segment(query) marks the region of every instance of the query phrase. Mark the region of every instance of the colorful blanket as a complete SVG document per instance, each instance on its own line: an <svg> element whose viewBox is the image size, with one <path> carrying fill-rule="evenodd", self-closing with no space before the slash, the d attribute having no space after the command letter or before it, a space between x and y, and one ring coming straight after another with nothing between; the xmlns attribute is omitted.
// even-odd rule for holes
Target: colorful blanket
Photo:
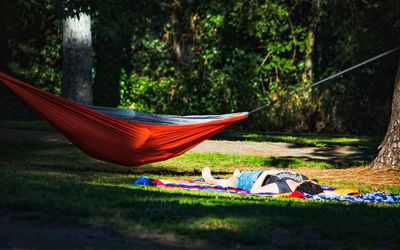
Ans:
<svg viewBox="0 0 400 250"><path fill-rule="evenodd" d="M146 176L143 176L137 179L133 185L138 186L156 186L162 188L176 189L195 190L210 192L233 194L249 195L253 196L276 197L301 198L303 199L323 201L332 201L345 202L360 203L389 204L391 205L400 204L400 194L392 194L381 192L375 192L363 193L353 192L356 190L342 189L338 189L328 186L322 186L323 190L335 191L335 193L344 194L344 195L329 196L323 195L311 195L297 191L290 193L283 194L265 193L252 194L244 190L227 187L211 185L204 182L201 178L192 180L180 179L170 179L160 180L152 179Z"/></svg>

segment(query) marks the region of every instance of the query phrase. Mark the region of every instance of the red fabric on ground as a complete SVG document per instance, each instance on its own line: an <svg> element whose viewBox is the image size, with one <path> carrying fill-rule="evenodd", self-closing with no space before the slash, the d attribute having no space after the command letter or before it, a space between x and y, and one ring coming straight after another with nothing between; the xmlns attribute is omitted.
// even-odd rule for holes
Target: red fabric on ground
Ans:
<svg viewBox="0 0 400 250"><path fill-rule="evenodd" d="M306 197L303 193L298 191L295 191L291 193L290 197L293 198L299 198L306 199Z"/></svg>
<svg viewBox="0 0 400 250"><path fill-rule="evenodd" d="M134 166L168 159L182 154L237 121L247 118L247 113L236 113L228 118L204 123L184 125L167 125L145 124L111 117L64 98L54 95L0 72L0 80L13 91L36 110L64 136L76 146L88 155L98 159L123 165Z"/></svg>

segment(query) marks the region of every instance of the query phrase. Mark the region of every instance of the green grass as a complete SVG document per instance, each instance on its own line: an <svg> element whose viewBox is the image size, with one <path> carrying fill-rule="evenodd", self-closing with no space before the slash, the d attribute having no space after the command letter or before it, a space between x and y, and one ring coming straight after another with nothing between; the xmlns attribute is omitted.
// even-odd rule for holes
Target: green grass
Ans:
<svg viewBox="0 0 400 250"><path fill-rule="evenodd" d="M26 130L45 131L55 131L55 130L50 124L45 121L23 121L5 120L1 120L0 123L0 128L3 129L15 129Z"/></svg>
<svg viewBox="0 0 400 250"><path fill-rule="evenodd" d="M196 239L204 239L233 247L238 244L243 245L269 246L273 248L294 248L298 249L321 248L328 249L341 248L354 249L377 248L394 249L400 244L400 206L378 206L329 202L308 202L301 200L277 199L236 195L228 195L180 190L168 190L151 187L136 187L128 185L141 175L146 175L156 178L167 178L171 177L192 178L200 176L200 169L206 165L211 165L217 174L226 174L236 167L243 169L255 169L266 163L277 162L276 166L295 168L299 166L313 164L317 167L333 167L324 162L305 161L301 159L274 159L266 157L238 156L218 154L188 154L163 162L132 168L101 162L88 157L69 144L57 144L38 142L22 142L0 141L0 209L25 220L50 221L64 224L94 227L108 227L119 232L148 233L172 233L178 236ZM381 188L400 194L400 187L385 187ZM340 187L353 188L355 184L339 184ZM364 190L372 189L365 185Z"/></svg>
<svg viewBox="0 0 400 250"><path fill-rule="evenodd" d="M400 215L399 207L372 206L319 202L305 202L298 200L275 199L234 195L225 195L177 190L161 190L157 188L132 187L126 184L131 182L138 176L117 173L87 172L62 172L51 170L23 170L15 171L1 168L0 187L1 193L0 208L14 211L18 218L36 220L57 221L64 224L90 226L108 226L118 231L138 233L142 232L173 233L184 237L205 239L219 243L261 245L269 244L276 247L320 248L340 247L381 248L394 247L400 243L397 236L400 232L398 219Z"/></svg>

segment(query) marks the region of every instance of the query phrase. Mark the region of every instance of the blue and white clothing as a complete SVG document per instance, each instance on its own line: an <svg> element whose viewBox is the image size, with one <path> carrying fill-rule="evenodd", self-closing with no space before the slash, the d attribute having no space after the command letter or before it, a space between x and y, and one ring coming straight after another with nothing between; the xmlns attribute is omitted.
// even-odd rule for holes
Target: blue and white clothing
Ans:
<svg viewBox="0 0 400 250"><path fill-rule="evenodd" d="M241 172L239 176L238 177L238 183L237 188L245 190L249 192L251 189L254 183L261 174L262 174L263 170L258 170L254 171L247 171Z"/></svg>
<svg viewBox="0 0 400 250"><path fill-rule="evenodd" d="M290 192L291 191L289 187L285 181L289 179L297 182L301 182L308 179L307 177L301 174L292 171L286 170L281 170L283 171L278 171L272 175L267 175L263 182L262 186L267 185L275 182L278 186L280 193ZM265 170L256 170L254 171L249 171L241 172L238 178L238 183L237 188L245 190L249 192L253 186L254 183L258 178Z"/></svg>

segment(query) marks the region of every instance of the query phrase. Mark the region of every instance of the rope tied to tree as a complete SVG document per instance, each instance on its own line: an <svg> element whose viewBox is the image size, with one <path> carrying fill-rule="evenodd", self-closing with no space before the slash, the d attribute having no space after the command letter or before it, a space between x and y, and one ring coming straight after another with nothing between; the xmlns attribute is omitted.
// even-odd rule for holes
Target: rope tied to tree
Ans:
<svg viewBox="0 0 400 250"><path fill-rule="evenodd" d="M310 89L337 77L346 73L362 66L394 52L400 49L400 46L399 46L384 52L378 55L368 59L348 68L341 71L323 79L307 86L294 91L285 96L282 97L272 102L269 102L253 110L248 112L250 114L271 106L276 103L281 102L288 99L292 96L308 89Z"/></svg>

